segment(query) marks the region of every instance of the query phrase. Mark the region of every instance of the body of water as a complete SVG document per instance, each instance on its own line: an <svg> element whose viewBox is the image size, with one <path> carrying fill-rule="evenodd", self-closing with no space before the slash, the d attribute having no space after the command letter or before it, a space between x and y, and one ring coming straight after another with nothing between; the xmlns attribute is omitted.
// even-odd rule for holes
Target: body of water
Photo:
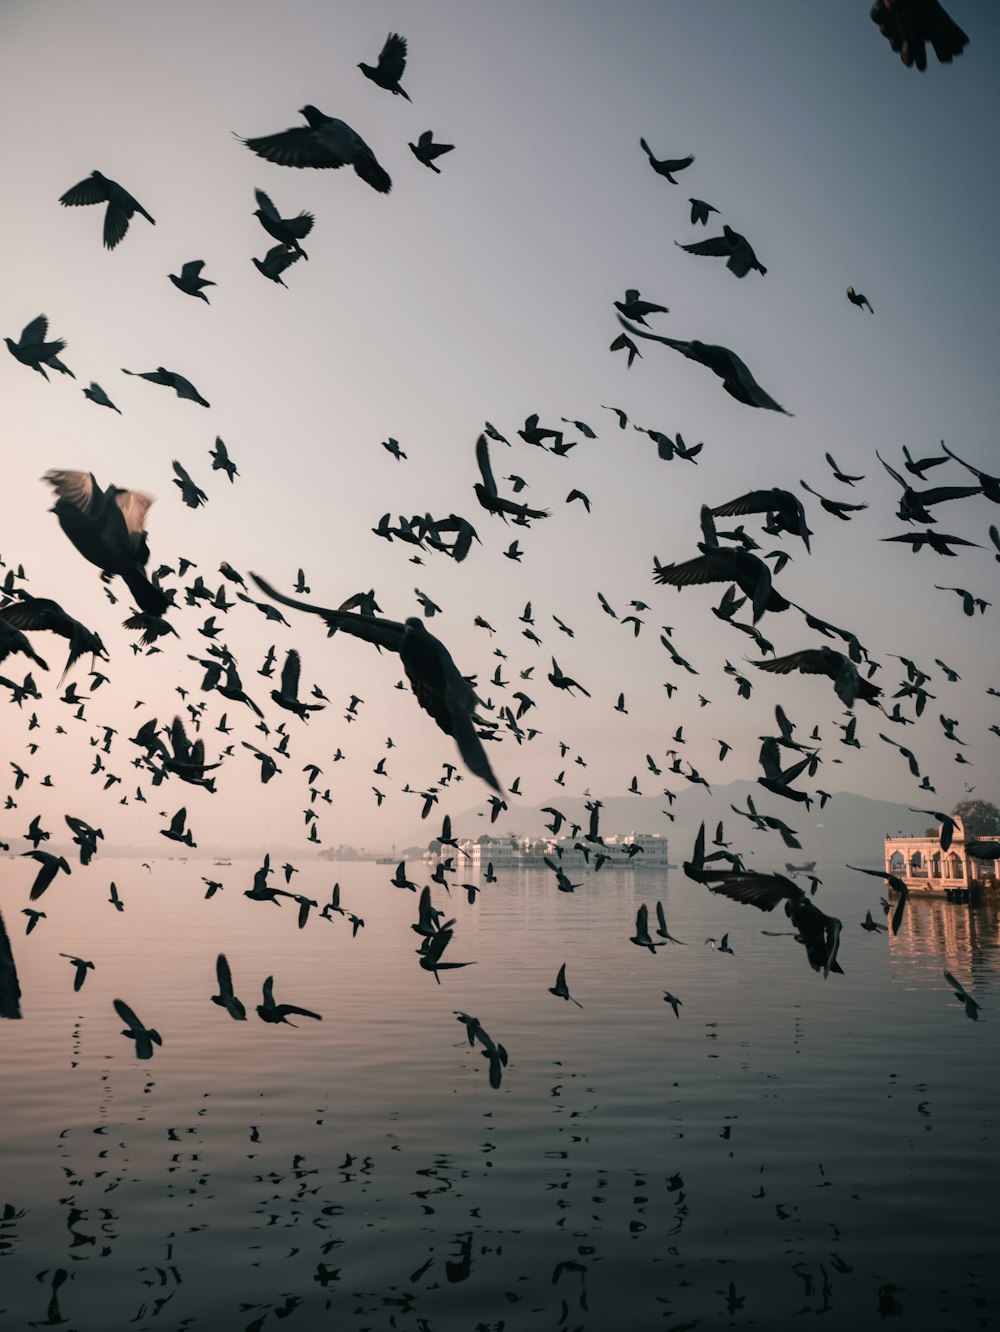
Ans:
<svg viewBox="0 0 1000 1332"><path fill-rule="evenodd" d="M257 863L102 858L59 879L35 905L48 915L24 935L33 861L5 860L0 901L22 988L22 1020L0 1022L0 1328L56 1326L98 1332L129 1328L495 1330L800 1326L802 1317L829 1313L828 1326L968 1329L996 1326L1000 1084L994 1010L999 960L997 903L911 902L897 936L861 929L867 910L882 923L879 882L821 863L818 904L844 921L840 976L815 974L795 939L761 934L790 928L780 908L768 915L712 894L675 871L580 872L574 894L561 893L548 870L509 871L470 902L458 886L432 893L455 932L442 960L471 964L435 975L419 967L416 895L390 886L391 866L304 862L290 889L324 904L339 880L342 905L365 921L355 935L346 916L297 923L297 904L248 901ZM677 939L652 953L630 942L639 905L660 903ZM163 1037L151 1060L139 1061L112 1002L119 997ZM455 1010L472 1015L509 1056L496 1089L480 1042L471 1048ZM225 952L248 1019L239 1023L213 1003L217 953ZM323 1015L264 1024L255 1013L268 975L276 998ZM942 974L949 969L982 1006L972 1022ZM80 992L73 992L74 966L60 952L95 962ZM562 964L575 1004L548 993ZM203 876L225 885L206 903ZM428 868L411 861L409 873L422 887ZM704 943L728 933L731 954ZM113 879L126 909L107 901Z"/></svg>

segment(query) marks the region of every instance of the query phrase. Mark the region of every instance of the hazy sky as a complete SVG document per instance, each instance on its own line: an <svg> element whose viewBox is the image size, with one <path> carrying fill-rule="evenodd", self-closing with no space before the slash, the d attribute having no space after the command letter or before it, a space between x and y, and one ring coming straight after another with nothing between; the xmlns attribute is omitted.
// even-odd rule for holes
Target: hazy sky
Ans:
<svg viewBox="0 0 1000 1332"><path fill-rule="evenodd" d="M968 619L950 584L1000 603L988 530L1000 513L985 497L940 505L937 527L983 544L951 560L878 540L899 533L898 488L876 460L934 454L940 441L997 474L996 182L989 164L1000 83L1000 15L993 4L951 3L971 42L954 64L907 71L868 18L868 1L707 6L699 3L287 4L6 3L0 18L0 93L6 127L2 335L12 336L43 310L77 380L0 360L6 448L0 507L0 556L105 639L111 681L86 702L83 721L57 697L64 643L40 632L33 643L50 664L43 703L2 709L3 753L31 774L0 826L14 850L33 813L49 826L66 810L103 827L110 841L148 844L179 805L203 844L305 843L306 762L320 763L334 804L317 804L322 844L404 841L418 827L419 795L457 753L399 681L400 661L288 611L289 630L242 604L218 620L272 732L265 738L247 709L200 690L206 607L178 608L161 655L134 655L126 589L115 580L116 605L58 528L42 471L68 467L157 497L147 519L152 568L187 556L214 591L222 559L291 590L299 566L320 605L373 587L387 617L418 615L417 588L443 608L429 625L497 709L524 688L539 736L518 748L510 734L487 749L504 786L520 775L525 804L572 792L655 794L666 782L647 771L684 725L683 759L716 783L752 776L778 700L805 733L820 724L823 765L812 785L946 809L967 792L997 797L996 606ZM841 705L825 677L770 677L745 662L755 645L711 614L725 587L655 587L651 568L695 556L699 508L773 485L801 494L814 532L811 557L795 538L760 535L761 515L731 520L793 558L776 582L787 597L856 633L882 667L874 678L892 695L908 655L933 676L925 716L904 728L859 704L859 750L840 744ZM619 331L612 304L630 286L671 312L649 317L656 332L731 346L790 417L737 404L709 371L652 342L630 371L607 347ZM299 125L306 102L350 123L394 179L382 197L350 171L290 170L260 160L237 140ZM153 791L127 736L202 700L209 760L234 743L213 796L173 780ZM506 526L477 505L475 442L486 418L513 442L490 445L496 477L524 476L523 498L553 513L527 529ZM383 513L465 515L482 538L464 563L370 534ZM252 215L259 185L286 216L307 208L317 221L283 291L252 267L273 243ZM123 184L157 220L136 217L116 251L101 248L102 208L60 208L58 197L95 169ZM272 705L258 669L270 644L303 651L303 694L317 681L332 701L306 725ZM736 280L721 260L689 256L673 245L718 234L724 221L747 236L768 272ZM522 443L515 432L536 411L547 426L578 418L597 431L562 459ZM407 104L362 77L391 29L408 37ZM778 654L824 644L793 609L760 622ZM660 461L649 437L617 423L609 404L638 424L705 445L696 462ZM122 372L164 366L186 375L212 405L208 410ZM280 775L265 787L242 739L273 749L283 720L292 736ZM443 794L425 832L489 794L472 775ZM166 275L203 258L210 306L179 293ZM455 147L430 173L406 147L424 130ZM871 507L842 524L798 487L803 478L825 495ZM697 157L674 186L650 170L639 136L661 157ZM171 482L177 458L210 496L192 512ZM912 749L938 794L923 793L879 730ZM622 617L634 598L649 603L639 637L601 611L598 589ZM546 681L552 655L593 697L566 697ZM103 724L118 730L105 764L120 786L90 772ZM241 472L232 487L207 456L220 434ZM698 676L674 667L658 641L664 624ZM965 485L970 475L951 463L915 485ZM689 223L689 195L718 207L707 229ZM728 657L755 686L747 703L721 668ZM824 452L865 480L851 491L832 477ZM80 389L99 381L123 415L94 406ZM958 718L964 767L938 719ZM874 317L847 302L849 283L872 301ZM398 464L379 444L392 435L409 456ZM528 600L541 647L521 636ZM564 501L574 487L590 496L592 512ZM343 719L351 694L365 699L353 725ZM518 828L515 797L495 830ZM12 656L0 671L20 681L26 663ZM518 565L502 554L516 535L525 554ZM947 684L935 657L963 675ZM90 694L83 662L71 677ZM233 735L213 730L225 710Z"/></svg>

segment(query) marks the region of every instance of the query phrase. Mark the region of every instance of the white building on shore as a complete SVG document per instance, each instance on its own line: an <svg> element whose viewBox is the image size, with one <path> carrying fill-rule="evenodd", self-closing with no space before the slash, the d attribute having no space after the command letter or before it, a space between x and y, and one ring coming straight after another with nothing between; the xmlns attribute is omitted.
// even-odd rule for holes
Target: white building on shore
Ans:
<svg viewBox="0 0 1000 1332"><path fill-rule="evenodd" d="M596 869L599 859L603 868L666 869L668 865L668 839L660 834L631 831L626 834L605 835L600 842L589 843L582 839L544 837L533 838L515 836L461 841L460 848L468 857L466 868L483 871L490 862L496 871L505 869L543 867L547 856L570 869L582 868L587 862Z"/></svg>

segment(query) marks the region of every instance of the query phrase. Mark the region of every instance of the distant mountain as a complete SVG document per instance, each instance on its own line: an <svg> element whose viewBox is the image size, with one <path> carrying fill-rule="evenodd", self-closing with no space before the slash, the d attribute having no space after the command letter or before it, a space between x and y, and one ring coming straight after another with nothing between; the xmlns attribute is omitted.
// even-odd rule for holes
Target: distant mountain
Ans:
<svg viewBox="0 0 1000 1332"><path fill-rule="evenodd" d="M689 855L700 821L705 822L710 842L721 819L726 837L749 863L771 868L815 859L818 864L854 862L881 866L885 834L918 835L934 822L926 815L910 813L906 806L846 792L835 792L822 811L815 800L810 811L802 804L773 795L754 781L738 780L707 792L703 788L680 793L670 807L664 797L611 796L601 799L600 830L605 834L637 832L662 833L669 839L671 861L679 863ZM455 836L475 838L484 833L499 836L515 832L528 836L544 836L551 816L541 812L546 804L562 812L568 821L587 826L589 817L585 798L565 795L558 791L538 805L524 806L508 795L509 811L495 826L476 808L451 816ZM732 805L746 810L748 794L759 813L778 817L796 832L802 849L786 848L778 832L757 833L749 821L733 812ZM430 820L406 839L424 845L435 837L441 823ZM665 809L675 816L671 822Z"/></svg>

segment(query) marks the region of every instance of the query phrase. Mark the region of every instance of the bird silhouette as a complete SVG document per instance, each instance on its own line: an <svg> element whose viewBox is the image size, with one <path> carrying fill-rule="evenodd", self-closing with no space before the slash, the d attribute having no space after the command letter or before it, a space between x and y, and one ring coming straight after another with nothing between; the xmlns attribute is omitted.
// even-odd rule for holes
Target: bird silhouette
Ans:
<svg viewBox="0 0 1000 1332"><path fill-rule="evenodd" d="M300 109L307 122L306 127L295 127L275 134L240 140L252 151L266 160L284 166L302 168L336 169L351 164L358 176L379 193L388 193L391 189L391 179L378 162L373 152L357 132L343 121L326 115L311 104Z"/></svg>
<svg viewBox="0 0 1000 1332"><path fill-rule="evenodd" d="M566 977L566 965L564 962L559 969L554 986L549 987L549 993L573 1003L578 1007L582 1008L582 1005L569 992Z"/></svg>
<svg viewBox="0 0 1000 1332"><path fill-rule="evenodd" d="M695 160L693 155L680 159L657 159L649 147L644 138L640 138L640 145L646 153L652 168L656 173L664 177L673 184L677 183L672 173L678 172L690 166Z"/></svg>
<svg viewBox="0 0 1000 1332"><path fill-rule="evenodd" d="M283 1023L294 1026L298 1024L288 1022L289 1015L308 1017L317 1020L322 1020L322 1015L292 1004L276 1004L273 997L273 976L268 976L263 984L263 996L262 1003L255 1008L261 1020L273 1024Z"/></svg>
<svg viewBox="0 0 1000 1332"><path fill-rule="evenodd" d="M178 289L192 297L200 299L209 304L208 298L205 294L203 288L217 284L200 276L205 260L193 260L183 264L179 275L169 274L169 279Z"/></svg>
<svg viewBox="0 0 1000 1332"><path fill-rule="evenodd" d="M662 343L711 370L722 380L724 389L738 401L752 407L772 410L788 415L792 415L763 390L739 356L724 346L703 343L697 340L687 341L672 339L643 330L627 323L619 315L619 320L630 334Z"/></svg>
<svg viewBox="0 0 1000 1332"><path fill-rule="evenodd" d="M378 86L397 95L404 97L407 101L411 100L399 82L405 68L407 49L407 40L396 33L390 32L379 55L377 65L373 66L360 61L358 67L367 78Z"/></svg>
<svg viewBox="0 0 1000 1332"><path fill-rule="evenodd" d="M459 672L443 643L427 631L420 619L412 617L401 623L371 616L313 606L280 594L255 573L252 578L264 593L285 605L323 617L330 633L341 630L399 654L408 679L421 707L431 715L440 728L454 739L467 766L495 790L502 792L473 723L476 700L473 688Z"/></svg>
<svg viewBox="0 0 1000 1332"><path fill-rule="evenodd" d="M416 143L409 142L408 146L418 161L439 175L441 169L434 165L434 159L454 149L454 145L434 142L432 131L428 130L420 134Z"/></svg>
<svg viewBox="0 0 1000 1332"><path fill-rule="evenodd" d="M121 1034L134 1041L136 1057L141 1060L149 1060L153 1054L153 1044L163 1046L162 1038L157 1030L145 1027L138 1018L133 1010L122 999L114 999L113 1005L120 1018L127 1024Z"/></svg>
<svg viewBox="0 0 1000 1332"><path fill-rule="evenodd" d="M59 202L64 206L83 206L107 203L104 221L103 240L105 248L112 250L124 239L131 219L137 211L154 226L156 221L125 188L94 170L90 176L69 189L60 197Z"/></svg>

